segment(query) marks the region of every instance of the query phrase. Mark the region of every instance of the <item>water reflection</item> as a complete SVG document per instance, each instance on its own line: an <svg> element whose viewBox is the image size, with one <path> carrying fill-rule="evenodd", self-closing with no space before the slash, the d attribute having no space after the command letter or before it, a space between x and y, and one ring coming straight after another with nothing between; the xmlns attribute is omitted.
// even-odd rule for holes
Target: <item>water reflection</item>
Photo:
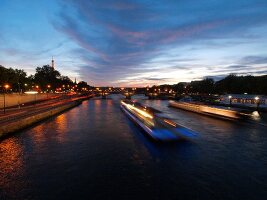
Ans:
<svg viewBox="0 0 267 200"><path fill-rule="evenodd" d="M67 122L66 115L62 114L58 116L55 118L55 124L59 133L63 133L67 131Z"/></svg>
<svg viewBox="0 0 267 200"><path fill-rule="evenodd" d="M3 141L1 141L0 146L0 199L1 197L1 190L2 190L6 193L4 194L8 194L12 197L13 196L12 192L13 188L14 188L18 189L22 187L27 186L27 180L21 180L20 177L23 176L24 172L23 163L23 158L24 154L23 145L19 139L15 138L11 139L7 139ZM14 186L13 182L15 181L17 182Z"/></svg>
<svg viewBox="0 0 267 200"><path fill-rule="evenodd" d="M256 121L260 121L261 119L260 115L258 111L254 111L252 114L252 119Z"/></svg>
<svg viewBox="0 0 267 200"><path fill-rule="evenodd" d="M46 132L46 128L47 129L44 124L40 124L40 125L33 128L34 135L33 133L31 136L31 142L33 142L33 144L37 146L43 143L46 139L45 140L46 134L45 136Z"/></svg>
<svg viewBox="0 0 267 200"><path fill-rule="evenodd" d="M22 146L23 148L22 144L20 144L19 140L11 140L11 142L8 138L7 140L1 142L0 149L0 165L1 173L7 174L14 173L15 173L21 169L23 163L22 160L23 153ZM1 178L0 180L1 182Z"/></svg>
<svg viewBox="0 0 267 200"><path fill-rule="evenodd" d="M86 199L90 198L95 199L130 199L150 199L154 197L160 199L213 199L261 199L267 195L266 186L267 141L266 128L220 120L183 111L167 108L168 101L150 101L144 100L147 104L163 111L177 122L190 128L200 133L200 137L195 141L184 141L168 144L155 143L149 138L121 112L119 105L120 95L115 95L106 100L97 99L84 102L79 106L46 121L0 142L0 197L22 199Z"/></svg>

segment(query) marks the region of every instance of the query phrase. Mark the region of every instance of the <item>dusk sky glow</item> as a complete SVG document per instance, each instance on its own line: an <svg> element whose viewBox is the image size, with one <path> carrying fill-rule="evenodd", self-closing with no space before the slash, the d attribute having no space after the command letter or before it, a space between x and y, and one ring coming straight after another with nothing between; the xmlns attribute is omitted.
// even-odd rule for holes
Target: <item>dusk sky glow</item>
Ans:
<svg viewBox="0 0 267 200"><path fill-rule="evenodd" d="M141 86L188 81L209 77L213 77L217 80L231 73L259 75L267 74L267 0L226 0L222 1L214 0L201 1L197 0L186 1L170 0L105 0L48 0L44 1L26 0L0 0L0 65L24 69L29 74L34 73L36 67L49 64L52 56L54 56L57 68L62 74L67 75L72 79L85 80L91 85L98 86Z"/></svg>

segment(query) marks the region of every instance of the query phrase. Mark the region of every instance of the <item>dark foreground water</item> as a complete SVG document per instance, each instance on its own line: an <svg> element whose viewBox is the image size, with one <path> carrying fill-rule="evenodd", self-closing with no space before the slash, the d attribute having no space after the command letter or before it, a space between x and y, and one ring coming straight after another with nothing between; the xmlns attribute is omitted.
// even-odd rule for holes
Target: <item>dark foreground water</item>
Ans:
<svg viewBox="0 0 267 200"><path fill-rule="evenodd" d="M164 111L177 122L199 132L199 137L193 141L186 141L170 144L157 144L147 138L121 111L119 107L119 102L116 96L111 100L90 100L75 108L65 113L12 136L0 142L0 199L126 199L255 199L267 199L267 131L265 126L244 123L223 121L167 107L167 101L143 101L146 103Z"/></svg>

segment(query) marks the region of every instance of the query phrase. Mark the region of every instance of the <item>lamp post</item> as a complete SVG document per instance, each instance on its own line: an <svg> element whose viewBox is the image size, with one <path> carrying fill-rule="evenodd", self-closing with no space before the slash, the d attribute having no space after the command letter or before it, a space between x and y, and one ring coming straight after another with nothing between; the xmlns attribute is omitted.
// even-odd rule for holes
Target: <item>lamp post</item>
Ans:
<svg viewBox="0 0 267 200"><path fill-rule="evenodd" d="M51 85L49 83L47 86L48 90L47 88L47 100L48 98L48 94L51 87Z"/></svg>
<svg viewBox="0 0 267 200"><path fill-rule="evenodd" d="M28 84L26 82L24 85L24 93L27 89Z"/></svg>
<svg viewBox="0 0 267 200"><path fill-rule="evenodd" d="M4 92L4 96L3 94L4 98L4 115L6 112L6 100L5 93L8 91L6 90L10 87L7 83L5 86L4 84L5 91Z"/></svg>
<svg viewBox="0 0 267 200"><path fill-rule="evenodd" d="M257 111L259 109L260 101L259 97L257 96L256 95L255 99L257 106Z"/></svg>
<svg viewBox="0 0 267 200"><path fill-rule="evenodd" d="M230 95L228 96L229 100L230 106L232 105L232 96Z"/></svg>
<svg viewBox="0 0 267 200"><path fill-rule="evenodd" d="M18 83L18 92L20 95L21 91L21 86L20 88L21 83L19 81Z"/></svg>
<svg viewBox="0 0 267 200"><path fill-rule="evenodd" d="M36 108L37 100L37 96L39 88L39 86L37 84L35 87L37 91L36 90L35 96L35 100L34 105Z"/></svg>

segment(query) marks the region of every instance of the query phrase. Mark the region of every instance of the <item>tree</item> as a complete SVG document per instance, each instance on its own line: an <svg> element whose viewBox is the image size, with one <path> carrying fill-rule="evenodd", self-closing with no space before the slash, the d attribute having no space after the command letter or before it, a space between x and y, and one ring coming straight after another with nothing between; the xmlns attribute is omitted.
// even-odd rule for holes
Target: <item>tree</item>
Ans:
<svg viewBox="0 0 267 200"><path fill-rule="evenodd" d="M60 72L56 70L52 67L48 65L44 65L43 67L38 67L36 68L36 72L34 76L34 82L39 85L40 89L45 90L49 84L52 90L55 90L55 88L60 87Z"/></svg>
<svg viewBox="0 0 267 200"><path fill-rule="evenodd" d="M6 68L0 65L0 85L9 84L11 87L13 91L18 92L22 90L23 89L23 85L27 82L28 82L28 80L26 72L23 70L18 69Z"/></svg>
<svg viewBox="0 0 267 200"><path fill-rule="evenodd" d="M176 84L174 87L175 91L179 94L181 94L185 92L186 91L185 84L180 82L181 83Z"/></svg>
<svg viewBox="0 0 267 200"><path fill-rule="evenodd" d="M77 85L78 90L81 91L85 91L89 89L91 87L87 84L88 83L84 81L80 81Z"/></svg>

